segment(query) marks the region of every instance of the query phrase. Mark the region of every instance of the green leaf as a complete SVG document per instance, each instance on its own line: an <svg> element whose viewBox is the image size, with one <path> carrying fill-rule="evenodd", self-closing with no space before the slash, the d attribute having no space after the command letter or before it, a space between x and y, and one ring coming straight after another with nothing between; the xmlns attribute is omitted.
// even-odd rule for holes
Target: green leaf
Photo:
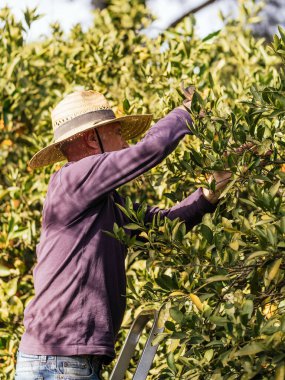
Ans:
<svg viewBox="0 0 285 380"><path fill-rule="evenodd" d="M206 279L206 283L208 284L214 282L224 281L228 281L231 279L226 275L217 275L210 277Z"/></svg>
<svg viewBox="0 0 285 380"><path fill-rule="evenodd" d="M123 107L125 112L129 111L130 107L130 103L129 103L128 99L124 99L123 103Z"/></svg>
<svg viewBox="0 0 285 380"><path fill-rule="evenodd" d="M130 218L131 218L131 214L130 213L126 208L121 205L117 203L115 203L118 208L119 206L119 208L124 214Z"/></svg>
<svg viewBox="0 0 285 380"><path fill-rule="evenodd" d="M174 323L170 321L166 321L165 324L165 328L171 331L176 331L176 328Z"/></svg>
<svg viewBox="0 0 285 380"><path fill-rule="evenodd" d="M208 75L210 86L212 88L214 88L215 84L211 73L210 71Z"/></svg>
<svg viewBox="0 0 285 380"><path fill-rule="evenodd" d="M214 355L214 350L212 349L208 350L207 350L204 355L204 356L208 363L209 362L212 360L212 359Z"/></svg>
<svg viewBox="0 0 285 380"><path fill-rule="evenodd" d="M279 179L269 190L269 192L272 198L273 197L277 194L277 193L280 187L280 183L281 183Z"/></svg>
<svg viewBox="0 0 285 380"><path fill-rule="evenodd" d="M177 240L181 240L182 237L180 233L178 232L181 232L181 226L183 223L183 221L178 221L176 225L174 227L172 231L172 236L171 236L173 241Z"/></svg>
<svg viewBox="0 0 285 380"><path fill-rule="evenodd" d="M161 274L160 276L155 279L155 281L162 289L171 290L175 289L176 287L176 285L172 278L172 277L169 276L164 274Z"/></svg>
<svg viewBox="0 0 285 380"><path fill-rule="evenodd" d="M203 42L207 41L218 35L221 31L221 29L218 30L209 34L205 37L202 39L202 43Z"/></svg>
<svg viewBox="0 0 285 380"><path fill-rule="evenodd" d="M13 73L16 66L17 66L21 59L21 56L19 55L17 56L16 56L10 65L7 71L7 79L8 81L11 77Z"/></svg>
<svg viewBox="0 0 285 380"><path fill-rule="evenodd" d="M103 230L101 231L103 232L109 236L113 238L117 237L116 236L116 235L109 231Z"/></svg>
<svg viewBox="0 0 285 380"><path fill-rule="evenodd" d="M176 321L176 322L180 324L183 321L184 315L177 307L173 307L169 310L171 318Z"/></svg>
<svg viewBox="0 0 285 380"><path fill-rule="evenodd" d="M8 297L14 296L15 295L17 291L18 281L18 277L16 277L10 281L6 284L6 293Z"/></svg>
<svg viewBox="0 0 285 380"><path fill-rule="evenodd" d="M152 340L151 345L154 346L155 346L159 344L163 341L168 337L171 335L168 333L160 333Z"/></svg>
<svg viewBox="0 0 285 380"><path fill-rule="evenodd" d="M280 225L283 235L285 232L285 216L282 216L281 218Z"/></svg>
<svg viewBox="0 0 285 380"><path fill-rule="evenodd" d="M0 264L0 277L6 277L10 275L10 269L2 264Z"/></svg>
<svg viewBox="0 0 285 380"><path fill-rule="evenodd" d="M280 25L278 25L278 30L283 41L285 44L285 29Z"/></svg>
<svg viewBox="0 0 285 380"><path fill-rule="evenodd" d="M137 224L133 223L129 223L129 224L124 225L124 228L132 230L143 230L143 228Z"/></svg>
<svg viewBox="0 0 285 380"><path fill-rule="evenodd" d="M168 366L172 371L175 375L177 373L177 369L175 365L174 356L173 352L170 352L167 357L167 362Z"/></svg>
<svg viewBox="0 0 285 380"><path fill-rule="evenodd" d="M236 352L235 352L234 356L253 356L256 354L264 351L264 345L258 342L254 342L254 341L246 345L242 348Z"/></svg>
<svg viewBox="0 0 285 380"><path fill-rule="evenodd" d="M241 314L244 315L244 314L248 316L248 318L251 318L254 308L254 305L252 300L248 299L247 300L246 299L242 308Z"/></svg>
<svg viewBox="0 0 285 380"><path fill-rule="evenodd" d="M209 244L211 244L211 243L213 239L213 233L212 231L207 225L203 224L201 226L201 230L202 236L206 239Z"/></svg>
<svg viewBox="0 0 285 380"><path fill-rule="evenodd" d="M246 258L246 262L248 262L253 259L258 257L262 257L269 254L271 252L267 251L257 251L252 253Z"/></svg>
<svg viewBox="0 0 285 380"><path fill-rule="evenodd" d="M202 158L200 154L194 150L190 153L191 158L197 165L202 167L203 165Z"/></svg>
<svg viewBox="0 0 285 380"><path fill-rule="evenodd" d="M279 271L280 266L282 262L282 259L280 258L276 260L275 260L270 268L269 272L268 270L268 275L267 277L269 281L272 281L276 276Z"/></svg>
<svg viewBox="0 0 285 380"><path fill-rule="evenodd" d="M229 183L226 187L222 192L219 197L219 199L223 198L235 184L238 178L236 178L231 181Z"/></svg>

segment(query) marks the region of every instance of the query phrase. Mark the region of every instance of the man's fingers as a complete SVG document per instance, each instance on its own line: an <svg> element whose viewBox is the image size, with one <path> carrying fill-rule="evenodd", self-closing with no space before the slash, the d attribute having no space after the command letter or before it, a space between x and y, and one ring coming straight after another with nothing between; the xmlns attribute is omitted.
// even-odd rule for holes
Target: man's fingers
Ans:
<svg viewBox="0 0 285 380"><path fill-rule="evenodd" d="M230 180L232 176L232 172L228 171L219 171L213 173L213 178L215 181L215 188L216 190L220 190L224 188L228 183ZM211 183L210 181L209 183Z"/></svg>
<svg viewBox="0 0 285 380"><path fill-rule="evenodd" d="M254 154L261 157L265 157L269 156L274 152L272 151L274 150L270 149L264 153L259 154L257 145L251 142L246 142L239 147L234 149L234 152L238 154L238 155L242 155L245 151L250 151Z"/></svg>
<svg viewBox="0 0 285 380"><path fill-rule="evenodd" d="M196 87L193 85L191 85L185 88L184 85L184 81L182 81L181 84L181 90L183 93L186 99L190 100L191 101L196 90Z"/></svg>

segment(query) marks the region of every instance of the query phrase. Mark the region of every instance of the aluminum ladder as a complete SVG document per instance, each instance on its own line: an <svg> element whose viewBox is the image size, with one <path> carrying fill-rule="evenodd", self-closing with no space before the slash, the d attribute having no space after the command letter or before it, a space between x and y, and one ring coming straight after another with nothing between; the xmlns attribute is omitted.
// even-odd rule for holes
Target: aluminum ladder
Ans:
<svg viewBox="0 0 285 380"><path fill-rule="evenodd" d="M141 312L134 321L125 340L125 342L121 350L117 361L115 367L114 367L109 380L125 380L125 375L134 352L142 332L148 321L153 319L153 323L146 343L134 374L132 380L145 380L151 367L155 355L158 347L158 345L152 346L151 343L154 338L158 333L163 331L165 327L159 327L158 322L160 311L154 310L147 310Z"/></svg>

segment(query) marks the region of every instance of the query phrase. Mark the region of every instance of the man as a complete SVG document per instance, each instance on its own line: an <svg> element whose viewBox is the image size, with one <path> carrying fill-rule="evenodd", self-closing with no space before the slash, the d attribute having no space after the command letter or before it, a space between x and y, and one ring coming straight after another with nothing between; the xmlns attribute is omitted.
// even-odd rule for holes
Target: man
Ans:
<svg viewBox="0 0 285 380"><path fill-rule="evenodd" d="M190 132L191 120L190 115L183 106L176 108L152 127L140 142L130 147L126 141L140 135L149 128L152 115L132 115L116 118L103 95L93 91L80 91L69 95L58 104L52 114L55 142L38 152L29 163L32 168L44 166L67 158L68 162L51 176L43 208L41 237L37 249L37 264L33 270L35 291L35 296L27 306L24 313L25 332L22 337L17 357L16 379L26 380L39 379L98 379L101 364L107 364L115 358L114 346L125 309L126 282L125 277L125 261L126 250L121 243L104 233L104 229L112 232L114 221L120 226L130 222L114 203L124 204L124 200L115 189L137 177L158 164L175 149L181 139ZM163 217L173 218L180 217L189 229L199 222L204 214L215 210L218 195L200 188L181 202L167 210L162 210L157 207L148 207L146 214L146 223L159 211ZM216 187L222 189L229 180L229 173L216 173L216 179L222 182Z"/></svg>

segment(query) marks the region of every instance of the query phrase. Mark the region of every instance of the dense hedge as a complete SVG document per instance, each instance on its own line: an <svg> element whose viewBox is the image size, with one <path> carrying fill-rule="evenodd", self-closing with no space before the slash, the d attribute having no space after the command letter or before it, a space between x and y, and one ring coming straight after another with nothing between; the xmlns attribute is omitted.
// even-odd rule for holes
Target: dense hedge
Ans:
<svg viewBox="0 0 285 380"><path fill-rule="evenodd" d="M230 167L234 178L223 193L216 214L205 216L202 223L187 233L181 221L155 220L150 227L143 224L143 212L136 214L129 203L126 211L135 222L129 228L136 228L146 240L145 244L127 238L122 229L114 228L114 235L130 246L126 265L129 288L128 307L117 347L119 349L131 322L140 310L164 305L162 319L165 323L165 333L156 339L161 342L149 379L284 379L285 375L284 258L285 209L284 204L285 164L283 151L285 143L284 125L285 103L284 93L285 31L280 29L271 46L265 46L264 41L253 38L247 24L257 21L258 5L242 0L238 19L228 21L223 29L201 40L195 35L195 19L187 18L175 28L152 40L140 31L150 24L152 17L141 1L114 0L107 10L96 12L93 26L85 33L78 24L66 37L57 23L52 26L52 36L38 43L26 44L26 37L31 23L37 18L36 11L25 11L25 23L17 22L8 9L0 10L0 71L0 163L2 169L0 175L1 222L0 233L0 354L2 378L12 379L19 338L23 332L23 310L33 295L32 269L35 262L35 248L40 234L42 205L50 175L60 164L32 172L26 164L32 155L51 140L50 111L62 97L80 86L101 91L106 95L117 114L152 112L156 121L181 102L179 84L182 79L197 86L198 92L192 104L192 116L195 122L195 136L187 136L164 162L141 178L140 185L135 181L121 188L120 192L132 200L167 208L184 198L199 186L205 186L205 178L212 170ZM258 150L248 150L241 157L235 153L235 148L246 142L253 142ZM198 117L202 107L206 117ZM263 156L271 148L272 155ZM131 378L134 362L127 378ZM109 367L103 375L108 378Z"/></svg>

